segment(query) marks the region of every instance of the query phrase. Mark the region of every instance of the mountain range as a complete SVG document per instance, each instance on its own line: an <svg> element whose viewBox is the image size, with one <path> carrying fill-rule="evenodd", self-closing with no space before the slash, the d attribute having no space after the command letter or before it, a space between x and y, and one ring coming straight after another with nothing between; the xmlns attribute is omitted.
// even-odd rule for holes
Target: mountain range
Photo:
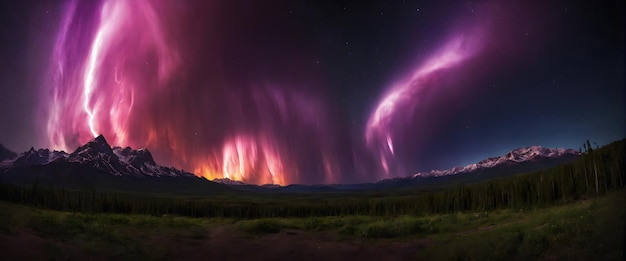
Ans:
<svg viewBox="0 0 626 261"><path fill-rule="evenodd" d="M414 187L430 187L452 182L472 182L543 169L574 160L580 156L580 152L570 149L554 149L537 146L516 149L502 156L489 158L463 167L456 167L445 170L434 170L427 172L420 172L407 177L386 179L374 183L317 185L295 185L280 186L271 184L259 186L224 178L211 181L174 168L158 165L146 148L137 149L110 146L104 137L100 135L70 153L45 149L32 149L19 154L11 151L0 144L0 182L23 185L41 184L47 186L80 189L88 188L123 191L186 194L207 194L234 191L316 192L323 192Z"/></svg>
<svg viewBox="0 0 626 261"><path fill-rule="evenodd" d="M62 151L51 151L47 149L36 150L32 148L24 153L16 154L0 145L0 155L4 157L0 163L0 181L7 183L22 185L31 185L35 183L47 186L77 189L100 189L139 192L198 194L210 194L216 192L232 191L228 186L211 182L203 178L198 177L191 173L182 171L172 167L167 167L156 164L150 152L144 148L135 150L129 147L111 147L107 142L104 136L100 135L69 154Z"/></svg>
<svg viewBox="0 0 626 261"><path fill-rule="evenodd" d="M429 172L420 172L413 175L413 177L436 177L461 174L507 166L513 166L528 163L535 163L548 160L553 161L557 159L566 159L575 158L581 155L581 153L572 149L557 149L547 148L540 146L531 146L529 147L516 149L502 156L488 158L473 164L462 167L456 167L444 170L433 170Z"/></svg>
<svg viewBox="0 0 626 261"><path fill-rule="evenodd" d="M426 172L419 172L407 177L386 179L376 182L373 187L381 188L400 187L418 187L429 188L435 186L440 186L445 184L466 183L478 182L491 179L500 178L527 172L539 171L540 170L571 162L581 156L580 152L572 149L554 148L547 148L540 146L532 146L528 147L515 149L499 157L491 157L480 161L476 163L461 167L455 167L444 170L433 170Z"/></svg>
<svg viewBox="0 0 626 261"><path fill-rule="evenodd" d="M70 154L62 151L51 151L47 149L42 149L36 150L33 148L25 152L18 155L14 153L14 159L6 159L0 163L0 168L9 168L34 166L63 163L77 163L84 166L88 166L115 176L123 176L128 175L136 177L148 176L151 177L159 177L163 176L174 177L195 177L193 174L181 171L174 168L161 166L156 164L151 154L147 149L143 148L136 150L129 147L124 148L120 147L111 147L103 136L101 135L82 146L78 147L75 151Z"/></svg>

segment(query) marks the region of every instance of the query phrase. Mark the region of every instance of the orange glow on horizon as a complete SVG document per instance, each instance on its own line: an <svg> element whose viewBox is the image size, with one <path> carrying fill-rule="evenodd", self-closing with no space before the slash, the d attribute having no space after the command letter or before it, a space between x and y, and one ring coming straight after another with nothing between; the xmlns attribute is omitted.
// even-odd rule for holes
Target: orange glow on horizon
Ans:
<svg viewBox="0 0 626 261"><path fill-rule="evenodd" d="M254 184L270 184L287 185L289 180L285 168L287 165L279 154L277 148L268 142L260 142L255 139L248 136L236 136L224 143L221 154L217 154L207 157L198 163L194 163L193 173L197 176L206 178L210 180L216 179L227 178L231 180ZM191 160L196 162L196 159Z"/></svg>

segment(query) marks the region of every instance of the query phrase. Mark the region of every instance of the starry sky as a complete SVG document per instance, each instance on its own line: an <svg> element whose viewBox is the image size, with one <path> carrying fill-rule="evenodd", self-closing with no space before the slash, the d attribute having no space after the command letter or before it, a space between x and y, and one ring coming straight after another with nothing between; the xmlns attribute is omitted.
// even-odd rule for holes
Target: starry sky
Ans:
<svg viewBox="0 0 626 261"><path fill-rule="evenodd" d="M536 145L579 149L586 139L601 145L624 138L624 10L622 1L555 1L536 3L523 1L171 1L17 1L0 3L0 143L17 152L33 147L71 151L102 133L112 146L148 147L158 163L183 169L208 178L228 178L256 184L329 183L357 183L404 176L421 171L467 165L521 147Z"/></svg>

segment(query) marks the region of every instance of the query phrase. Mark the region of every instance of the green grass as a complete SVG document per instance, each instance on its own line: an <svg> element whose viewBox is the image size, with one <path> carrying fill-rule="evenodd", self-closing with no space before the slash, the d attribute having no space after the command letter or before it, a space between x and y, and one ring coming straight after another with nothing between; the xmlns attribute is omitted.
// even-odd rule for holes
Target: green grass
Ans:
<svg viewBox="0 0 626 261"><path fill-rule="evenodd" d="M147 239L159 236L191 241L205 239L210 229L228 221L217 219L198 219L170 216L157 217L142 215L98 214L72 213L44 210L12 204L0 201L0 233L10 235L22 228L29 228L39 236L53 242L60 242L75 246L92 255L114 258L130 259L141 257L155 258L168 255L158 246L152 246L144 242Z"/></svg>
<svg viewBox="0 0 626 261"><path fill-rule="evenodd" d="M534 210L516 213L517 218L499 218L502 214L490 213L491 219L497 220L492 226L475 228L465 232L457 233L441 233L431 235L435 241L434 246L421 252L419 257L428 259L499 260L532 260L544 258L562 260L622 260L624 252L624 192L620 191L603 198L585 202L576 202L571 204L544 209Z"/></svg>
<svg viewBox="0 0 626 261"><path fill-rule="evenodd" d="M458 213L442 215L414 216L348 216L293 218L270 218L245 220L210 218L192 218L173 216L162 216L72 213L38 209L0 201L0 234L9 235L25 228L52 242L47 253L59 252L54 242L72 245L92 255L115 259L132 259L137 258L160 259L172 257L165 246L161 246L158 239L163 238L192 245L209 239L211 231L219 228L234 233L250 240L272 234L295 230L313 234L324 231L336 234L337 240L355 240L401 242L425 240L431 243L419 251L416 258L433 260L524 260L547 259L570 260L623 260L624 247L624 198L626 194L623 190L593 200L579 201L543 209L521 210L506 209L487 212Z"/></svg>
<svg viewBox="0 0 626 261"><path fill-rule="evenodd" d="M261 234L278 233L284 225L278 220L265 218L265 219L246 220L239 222L239 229L248 233L255 234Z"/></svg>

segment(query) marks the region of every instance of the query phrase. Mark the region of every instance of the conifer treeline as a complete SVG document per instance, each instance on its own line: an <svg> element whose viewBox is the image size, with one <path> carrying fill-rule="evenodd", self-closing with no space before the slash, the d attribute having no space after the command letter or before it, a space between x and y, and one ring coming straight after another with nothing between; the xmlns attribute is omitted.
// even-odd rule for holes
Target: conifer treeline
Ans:
<svg viewBox="0 0 626 261"><path fill-rule="evenodd" d="M417 191L408 195L403 195L380 197L368 192L356 192L352 194L327 196L323 194L304 200L299 195L275 197L264 195L247 196L229 195L214 196L200 199L178 198L170 198L109 192L97 192L93 190L74 191L62 189L41 188L36 183L29 187L22 187L6 184L0 184L0 199L16 203L64 211L74 211L92 213L119 213L159 215L176 215L196 217L216 217L239 218L331 216L360 215L419 215L468 211L484 211L503 208L526 209L602 195L608 192L624 188L625 168L624 161L626 157L624 147L625 141L624 140L593 150L587 141L583 155L576 161L547 170L474 184L468 184L432 191Z"/></svg>

